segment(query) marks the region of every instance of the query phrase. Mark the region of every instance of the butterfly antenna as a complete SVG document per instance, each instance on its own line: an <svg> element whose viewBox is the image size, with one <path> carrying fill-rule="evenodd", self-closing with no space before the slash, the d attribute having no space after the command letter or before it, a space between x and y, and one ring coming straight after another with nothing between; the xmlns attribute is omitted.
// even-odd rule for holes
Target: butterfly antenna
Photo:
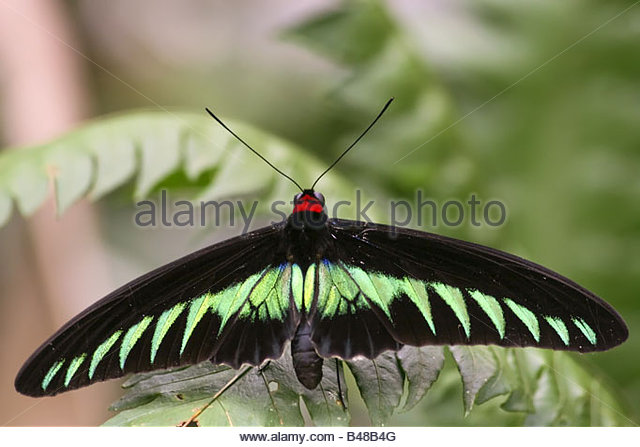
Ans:
<svg viewBox="0 0 640 447"><path fill-rule="evenodd" d="M376 117L371 123L353 143L316 179L311 188L313 190L320 179L328 172L349 152L367 133L376 123L381 117L385 112L395 98L391 97L387 102L379 113Z"/></svg>
<svg viewBox="0 0 640 447"><path fill-rule="evenodd" d="M289 180L293 183L303 192L303 189L295 180L276 167L263 156L255 150L247 143L233 131L222 122L209 108L205 108L209 115L215 120L226 130L251 151L266 163L277 172Z"/></svg>

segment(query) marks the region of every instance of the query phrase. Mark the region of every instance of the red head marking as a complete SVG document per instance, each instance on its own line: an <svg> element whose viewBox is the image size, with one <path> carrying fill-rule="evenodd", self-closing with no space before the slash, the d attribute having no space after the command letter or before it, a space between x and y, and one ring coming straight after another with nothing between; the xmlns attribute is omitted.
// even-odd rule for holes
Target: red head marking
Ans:
<svg viewBox="0 0 640 447"><path fill-rule="evenodd" d="M324 204L322 200L312 191L306 190L301 194L297 195L294 200L294 207L293 214L304 211L308 211L316 213L322 213L324 209Z"/></svg>

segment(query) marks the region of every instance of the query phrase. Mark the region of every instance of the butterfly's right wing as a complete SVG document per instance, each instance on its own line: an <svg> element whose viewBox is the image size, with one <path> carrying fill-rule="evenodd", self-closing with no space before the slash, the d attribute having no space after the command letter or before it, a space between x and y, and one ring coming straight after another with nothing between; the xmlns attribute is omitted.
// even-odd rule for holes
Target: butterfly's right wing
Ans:
<svg viewBox="0 0 640 447"><path fill-rule="evenodd" d="M585 352L605 350L622 343L629 334L623 320L611 306L574 282L542 266L495 249L438 235L401 228L335 219L329 221L331 239L323 259L316 264L315 308L312 337L320 356L348 358L361 354L371 359L384 350L397 349L402 344L415 345L459 345L494 344L502 346L528 346Z"/></svg>
<svg viewBox="0 0 640 447"><path fill-rule="evenodd" d="M74 318L49 339L26 361L15 381L16 390L24 394L34 396L52 395L132 372L147 371L200 362L207 359L237 367L244 363L257 365L266 359L281 357L285 343L293 336L297 322L289 302L293 266L287 263L282 250L284 225L276 225L225 241L193 253L148 273L113 292Z"/></svg>

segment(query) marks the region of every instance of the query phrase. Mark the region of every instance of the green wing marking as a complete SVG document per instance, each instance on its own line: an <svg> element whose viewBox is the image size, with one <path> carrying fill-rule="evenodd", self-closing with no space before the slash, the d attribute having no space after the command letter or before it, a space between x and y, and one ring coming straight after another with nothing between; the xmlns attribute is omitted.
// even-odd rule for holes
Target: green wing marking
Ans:
<svg viewBox="0 0 640 447"><path fill-rule="evenodd" d="M597 341L596 332L581 318L575 318L575 317L571 319L573 322L588 340L592 345L595 345Z"/></svg>
<svg viewBox="0 0 640 447"><path fill-rule="evenodd" d="M334 264L332 263L327 266L330 274L331 280L336 289L336 291L342 299L347 301L351 306L358 307L363 307L365 304L360 295L360 289L358 286L348 273L342 268L340 264Z"/></svg>
<svg viewBox="0 0 640 447"><path fill-rule="evenodd" d="M122 333L122 330L118 330L100 345L98 347L94 352L91 361L88 373L89 379L92 379L96 369L98 365L111 348L117 341Z"/></svg>
<svg viewBox="0 0 640 447"><path fill-rule="evenodd" d="M276 289L279 306L283 309L287 308L290 304L290 300L293 299L293 301L298 310L302 307L302 274L300 269L297 265L289 263L285 266L279 279L279 284Z"/></svg>
<svg viewBox="0 0 640 447"><path fill-rule="evenodd" d="M211 309L223 319L219 332L220 334L228 323L231 316L237 315L239 319L252 321L256 319L264 321L275 319L281 321L285 318L291 305L291 293L301 300L302 292L302 277L298 265L285 264L266 269L260 273L252 276L233 289L236 291L229 306L224 303L232 294L223 292L221 297L212 299Z"/></svg>
<svg viewBox="0 0 640 447"><path fill-rule="evenodd" d="M411 278L404 277L404 291L412 302L414 303L427 323L433 334L436 335L436 329L431 311L431 307L428 294L424 282Z"/></svg>
<svg viewBox="0 0 640 447"><path fill-rule="evenodd" d="M471 327L469 316L464 298L460 289L441 283L431 283L430 285L438 294L451 308L463 327L468 340L470 337Z"/></svg>
<svg viewBox="0 0 640 447"><path fill-rule="evenodd" d="M316 265L312 264L308 269L304 277L304 282L302 279L302 273L300 268L296 264L296 274L292 282L292 290L294 290L294 302L298 311L309 310L315 293L315 285L317 281L316 274ZM297 274L299 272L300 277Z"/></svg>
<svg viewBox="0 0 640 447"><path fill-rule="evenodd" d="M317 308L326 319L338 315L342 315L359 310L370 308L368 301L376 304L391 321L391 314L389 308L389 304L398 288L397 284L389 287L381 293L378 289L384 282L390 280L382 275L368 273L361 268L347 265L341 262L335 263L324 261L308 268L305 279L305 294L308 286L318 290L317 297ZM394 290L393 294L383 294L390 290ZM316 282L316 267L318 271L318 279Z"/></svg>
<svg viewBox="0 0 640 447"><path fill-rule="evenodd" d="M330 274L325 263L322 262L317 265L317 282L315 286L317 289L317 294L314 290L317 296L317 303L324 303L317 306L328 306L330 302L332 306L337 306L333 309L326 309L327 312L331 313L335 313L339 305L339 300L337 297L337 290L332 283ZM311 278L311 275L307 272L305 278ZM328 295L332 294L330 299Z"/></svg>
<svg viewBox="0 0 640 447"><path fill-rule="evenodd" d="M366 272L362 269L358 267L349 266L342 264L342 268L349 274L351 279L354 283L359 288L359 292L363 294L370 301L376 304L381 309L382 309L389 319L393 321L389 307L389 301L394 295L387 296L385 300L385 295L381 295L371 277L372 275ZM398 288L399 284L396 284L395 287Z"/></svg>
<svg viewBox="0 0 640 447"><path fill-rule="evenodd" d="M239 314L239 318L248 318L256 310L259 319L264 320L271 318L281 319L285 316L281 311L277 298L277 283L282 274L283 269L280 267L277 268L267 269L259 280L255 284L252 288L246 299L246 304L242 306ZM268 311L271 307L271 312Z"/></svg>
<svg viewBox="0 0 640 447"><path fill-rule="evenodd" d="M165 336L175 321L180 315L187 304L183 302L176 305L162 313L158 319L152 340L150 355L150 361L153 363L160 345Z"/></svg>
<svg viewBox="0 0 640 447"><path fill-rule="evenodd" d="M237 323L250 324L257 322L264 324L274 320L283 323L293 309L303 313L316 312L324 322L346 316L356 330L345 333L347 337L357 337L359 328L367 333L364 321L377 327L368 336L373 340L382 340L387 350L394 345L374 331L386 331L371 318L384 322L386 329L394 325L394 314L399 321L395 324L402 325L401 313L405 308L417 315L427 323L423 330L432 332L421 343L448 343L446 329L438 339L438 324L449 323L450 319L441 320L432 312L439 299L450 308L466 334L466 343L475 343L472 334L472 318L488 318L500 337L495 343L507 343L508 322L521 321L538 344L541 339L541 330L553 331L566 347L570 344L569 322L553 315L536 315L532 310L508 297L493 296L473 288L462 289L440 281L425 281L409 276L398 277L374 271L370 272L359 266L324 260L311 265L304 273L297 264L287 263L267 268L214 293L209 292L174 304L157 315L143 315L131 326L116 330L92 351L77 354L68 362L70 355L58 359L50 366L40 384L44 392L57 377L68 388L79 375L80 368L89 360L88 377L91 382L99 365L118 342L119 366L123 372L132 351L146 333L150 343L150 365L156 360L160 347L172 328L179 323L184 326L173 355L181 358L191 343L197 343L193 336L198 326L208 314L215 316L219 326L209 337L219 337L225 331L246 331L245 326L231 327ZM571 317L571 322L593 346L598 342L595 330L580 317ZM396 300L406 300L413 306L396 308ZM323 334L329 334L335 330L329 325L323 329ZM64 377L58 376L65 366ZM382 312L370 313L376 307ZM334 340L332 346L342 346ZM453 339L454 344L465 340ZM368 352L379 352L372 348ZM486 339L482 336L475 341ZM153 324L153 334L149 333Z"/></svg>
<svg viewBox="0 0 640 447"><path fill-rule="evenodd" d="M202 296L192 301L189 306L189 310L181 344L180 355L182 355L189 339L192 334L194 329L204 316L211 305L214 295L207 293Z"/></svg>
<svg viewBox="0 0 640 447"><path fill-rule="evenodd" d="M528 329L536 341L539 342L540 340L540 330L538 321L535 314L532 311L508 298L504 298L503 300L511 310L524 324Z"/></svg>
<svg viewBox="0 0 640 447"><path fill-rule="evenodd" d="M214 312L219 315L222 319L218 333L220 335L231 317L237 313L245 303L247 298L253 287L263 275L264 271L253 275L241 282L232 287L224 290L214 306Z"/></svg>
<svg viewBox="0 0 640 447"><path fill-rule="evenodd" d="M184 324L184 330L180 334L179 357L183 356L196 329L208 313L216 316L219 321L219 328L208 336L217 337L234 321L243 320L250 322L257 320L267 321L276 320L283 321L287 316L293 301L296 305L303 306L303 287L304 277L299 265L287 263L277 266L268 268L215 293L208 292L194 298L179 302L164 311L157 316L147 315L140 318L135 324L116 331L110 335L91 352L77 355L68 363L64 357L54 362L46 373L40 385L42 390L46 390L66 364L64 386L68 387L74 380L82 366L89 360L88 377L91 382L99 365L114 346L117 346L119 370L125 372L125 366L134 348L148 331L152 330L149 354L150 366L155 362L162 344L170 330L180 321ZM308 295L305 299L307 308L314 297Z"/></svg>
<svg viewBox="0 0 640 447"><path fill-rule="evenodd" d="M119 354L120 364L120 368L123 369L128 356L130 352L154 318L151 316L145 316L142 320L131 327L125 334L123 338Z"/></svg>
<svg viewBox="0 0 640 447"><path fill-rule="evenodd" d="M472 343L486 340L484 336L472 337L474 331L472 322L481 317L488 322L476 327L475 332L487 333L485 328L480 326L492 325L498 333L494 343L513 345L507 337L507 321L511 324L515 321L521 321L537 343L541 343L542 329L558 336L565 346L570 346L570 337L567 325L560 317L552 315L537 315L527 307L508 297L493 296L473 288L463 289L438 281L425 281L408 276L400 278L378 272L369 272L360 267L339 261L335 262L324 260L311 266L305 274L304 287L304 300L307 306L310 300L316 299L315 305L322 319L330 319L348 314L367 311L374 303L383 311L390 324L395 324L390 310L394 300L410 300L415 306L426 323L433 336L438 336L438 319L433 313L433 301L441 299L452 311L464 330L467 342ZM582 319L575 317L570 320L594 346L597 342L595 330ZM512 313L516 318L506 319L505 311ZM475 313L473 319L471 312L481 311L484 315ZM446 343L446 339L436 339L439 343ZM540 321L546 322L548 326L541 327ZM473 309L469 307L471 302L477 304ZM434 338L424 338L427 343ZM297 306L302 308L301 299ZM457 344L461 340L452 340Z"/></svg>
<svg viewBox="0 0 640 447"><path fill-rule="evenodd" d="M67 387L75 374L86 358L87 356L85 352L83 354L75 358L71 361L66 373L65 377L64 386Z"/></svg>
<svg viewBox="0 0 640 447"><path fill-rule="evenodd" d="M503 339L505 335L505 331L506 323L502 309L498 301L493 297L476 290L469 290L470 295L487 315L495 326L499 334L501 339Z"/></svg>
<svg viewBox="0 0 640 447"><path fill-rule="evenodd" d="M294 302L299 303L301 302L303 294L303 276L302 272L300 268L297 264L289 264L287 267L291 269L290 288L293 295ZM282 282L286 285L286 280ZM288 299L287 304L288 306Z"/></svg>
<svg viewBox="0 0 640 447"><path fill-rule="evenodd" d="M564 322L560 318L556 317L548 316L543 317L547 322L555 331L567 347L569 344L569 333L567 328Z"/></svg>
<svg viewBox="0 0 640 447"><path fill-rule="evenodd" d="M45 375L41 385L43 390L46 390L50 383L56 375L61 368L65 362L65 361L66 360L62 359L53 364L52 366Z"/></svg>

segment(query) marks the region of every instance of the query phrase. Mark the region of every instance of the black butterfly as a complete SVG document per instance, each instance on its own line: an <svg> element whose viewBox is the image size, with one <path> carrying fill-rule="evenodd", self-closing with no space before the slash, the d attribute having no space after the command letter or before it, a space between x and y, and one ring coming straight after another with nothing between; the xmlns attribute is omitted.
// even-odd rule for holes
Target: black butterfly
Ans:
<svg viewBox="0 0 640 447"><path fill-rule="evenodd" d="M14 387L21 393L33 396L51 395L127 374L196 363L208 360L237 368L244 364L256 365L281 356L286 345L290 341L294 368L300 382L311 390L321 382L323 358L375 357L385 350L398 350L404 345L494 344L511 347L531 346L584 352L606 350L623 342L629 334L623 320L610 305L572 281L537 264L491 248L438 235L390 226L326 218L324 197L312 188L295 195L293 212L288 220L205 248L159 268L114 291L67 323L29 358L17 376ZM362 138L389 106L390 100L369 127L316 181L330 169ZM220 124L253 151L254 150L209 112Z"/></svg>

